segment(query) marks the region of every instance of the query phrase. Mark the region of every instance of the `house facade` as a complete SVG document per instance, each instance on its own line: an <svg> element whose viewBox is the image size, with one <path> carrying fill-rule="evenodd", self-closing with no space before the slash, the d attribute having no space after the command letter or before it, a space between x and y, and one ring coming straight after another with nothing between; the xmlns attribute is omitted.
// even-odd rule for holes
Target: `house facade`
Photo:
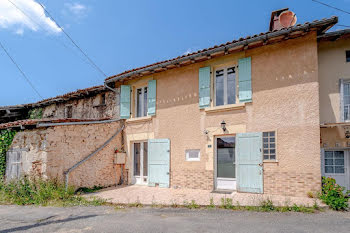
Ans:
<svg viewBox="0 0 350 233"><path fill-rule="evenodd" d="M181 57L125 72L107 79L106 83L120 87L120 117L125 120L125 134L129 184L135 184L165 187L193 188L215 190L235 190L246 192L303 196L309 191L319 191L321 184L319 91L318 74L318 47L317 36L336 23L337 18L330 18L235 41Z"/></svg>
<svg viewBox="0 0 350 233"><path fill-rule="evenodd" d="M319 50L319 74L320 96L320 112L321 134L321 160L322 164L321 169L324 176L335 178L338 184L350 190L350 122L349 124L350 117L349 113L350 99L350 29L327 33L319 37L318 52Z"/></svg>

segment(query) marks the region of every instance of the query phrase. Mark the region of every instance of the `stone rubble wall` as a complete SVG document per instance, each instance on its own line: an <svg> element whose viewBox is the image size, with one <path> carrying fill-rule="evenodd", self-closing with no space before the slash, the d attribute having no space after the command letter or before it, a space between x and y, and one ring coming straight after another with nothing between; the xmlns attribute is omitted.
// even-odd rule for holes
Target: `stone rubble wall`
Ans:
<svg viewBox="0 0 350 233"><path fill-rule="evenodd" d="M40 175L45 178L57 179L62 182L64 181L64 172L93 152L101 146L114 134L121 128L121 123L119 122L97 124L57 126L39 129L27 130L18 133L15 137L11 148L19 148L27 151L23 152L22 163L23 172L26 174L35 174ZM119 183L120 175L120 166L114 164L115 148L121 148L121 133L119 133L106 147L72 171L69 176L69 184L77 187L110 186Z"/></svg>

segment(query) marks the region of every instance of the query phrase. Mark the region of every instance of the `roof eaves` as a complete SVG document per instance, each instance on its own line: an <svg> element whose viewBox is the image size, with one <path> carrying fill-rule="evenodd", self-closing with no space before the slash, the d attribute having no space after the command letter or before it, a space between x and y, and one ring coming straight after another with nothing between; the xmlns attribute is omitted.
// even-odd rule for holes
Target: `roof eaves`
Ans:
<svg viewBox="0 0 350 233"><path fill-rule="evenodd" d="M177 65L189 60L194 60L199 57L206 56L210 57L210 55L219 52L226 51L233 48L241 46L246 46L249 44L259 41L266 41L273 38L290 34L290 33L298 31L307 31L314 28L317 28L319 33L323 33L331 27L338 22L338 17L334 16L333 17L320 20L316 20L312 22L307 22L303 24L299 24L292 27L286 28L276 31L261 33L258 35L250 36L229 42L216 46L186 55L181 56L176 58L159 62L149 65L120 73L120 74L109 77L105 80L105 83L108 83L116 81L121 81L125 78L140 74L143 72L152 71L156 69L162 68L173 65Z"/></svg>

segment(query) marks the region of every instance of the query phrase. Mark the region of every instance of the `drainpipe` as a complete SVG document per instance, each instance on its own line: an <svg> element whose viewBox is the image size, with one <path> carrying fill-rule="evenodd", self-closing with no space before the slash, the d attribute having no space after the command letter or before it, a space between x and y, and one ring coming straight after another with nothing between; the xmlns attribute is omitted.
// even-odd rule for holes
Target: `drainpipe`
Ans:
<svg viewBox="0 0 350 233"><path fill-rule="evenodd" d="M104 82L104 87L105 87L110 90L116 93L118 92L114 89L108 86L106 82Z"/></svg>
<svg viewBox="0 0 350 233"><path fill-rule="evenodd" d="M65 178L65 188L67 191L68 187L69 179L69 174L79 166L103 149L106 146L123 130L125 126L123 122L123 124L122 127L116 131L116 133L110 138L101 146L93 152L80 161L64 172Z"/></svg>

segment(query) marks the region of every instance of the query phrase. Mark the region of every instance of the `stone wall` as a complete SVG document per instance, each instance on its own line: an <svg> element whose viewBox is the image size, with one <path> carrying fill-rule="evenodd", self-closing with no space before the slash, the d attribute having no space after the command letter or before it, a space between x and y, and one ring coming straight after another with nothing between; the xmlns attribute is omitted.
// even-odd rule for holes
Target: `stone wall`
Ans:
<svg viewBox="0 0 350 233"><path fill-rule="evenodd" d="M119 114L119 95L114 92L110 91L106 91L96 95L84 98L78 99L74 99L59 103L54 103L43 108L43 118L54 119L60 119L67 118L66 111L67 106L72 106L72 118L79 119L88 119L111 118L118 118ZM102 97L103 93L105 96L105 103L102 102Z"/></svg>
<svg viewBox="0 0 350 233"><path fill-rule="evenodd" d="M47 128L28 130L24 130L16 135L11 147L24 150L23 154L22 163L23 172L27 174L39 174L45 178L57 179L64 182L64 172L68 169L103 145L108 139L120 129L121 123L119 122L96 124L57 126ZM120 166L114 164L115 148L121 148L121 132L103 149L70 173L69 180L69 184L78 187L109 186L119 183L120 175Z"/></svg>

